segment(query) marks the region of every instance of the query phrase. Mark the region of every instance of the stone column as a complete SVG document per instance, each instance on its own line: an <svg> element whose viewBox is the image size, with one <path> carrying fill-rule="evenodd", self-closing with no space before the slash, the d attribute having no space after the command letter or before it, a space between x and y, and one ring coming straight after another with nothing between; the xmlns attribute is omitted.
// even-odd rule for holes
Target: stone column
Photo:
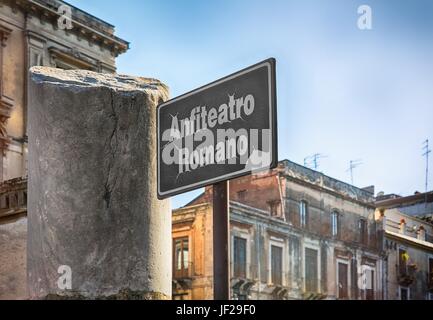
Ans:
<svg viewBox="0 0 433 320"><path fill-rule="evenodd" d="M157 201L156 180L156 105L168 97L168 88L157 80L116 75L100 74L84 70L67 71L44 67L33 67L31 71L28 118L29 146L28 223L28 286L30 299L70 298L83 299L169 299L171 295L171 210L169 200Z"/></svg>

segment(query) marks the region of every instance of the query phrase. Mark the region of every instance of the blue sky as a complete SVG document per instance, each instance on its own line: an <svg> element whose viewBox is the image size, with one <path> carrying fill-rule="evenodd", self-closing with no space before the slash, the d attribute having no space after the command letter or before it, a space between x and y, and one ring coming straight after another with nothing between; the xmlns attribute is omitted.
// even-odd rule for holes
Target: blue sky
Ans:
<svg viewBox="0 0 433 320"><path fill-rule="evenodd" d="M424 191L425 175L425 160L421 155L422 142L429 137L433 149L433 1L420 1L373 0L367 1L333 0L272 1L234 0L205 1L195 0L172 1L156 0L69 0L70 3L115 25L117 35L131 42L131 50L117 59L119 73L158 78L170 87L172 97L176 96L272 56L277 59L279 158L291 160L302 164L306 156L316 153L327 155L320 163L319 171L343 181L350 182L349 160L362 159L363 164L354 170L354 185L361 187L374 184L377 191L407 195L417 190ZM358 7L366 3L372 8L373 30L357 29ZM197 191L173 198L173 207L181 206L201 191ZM429 189L433 189L433 161L429 161L432 171L429 180Z"/></svg>

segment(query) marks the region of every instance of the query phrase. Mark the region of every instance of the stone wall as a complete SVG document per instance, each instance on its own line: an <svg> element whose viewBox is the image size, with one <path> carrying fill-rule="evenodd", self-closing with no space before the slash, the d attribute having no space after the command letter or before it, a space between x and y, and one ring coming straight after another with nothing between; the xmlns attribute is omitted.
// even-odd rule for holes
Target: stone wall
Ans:
<svg viewBox="0 0 433 320"><path fill-rule="evenodd" d="M0 300L9 299L26 299L27 295L26 286L26 267L27 221L26 216L13 217L0 219Z"/></svg>

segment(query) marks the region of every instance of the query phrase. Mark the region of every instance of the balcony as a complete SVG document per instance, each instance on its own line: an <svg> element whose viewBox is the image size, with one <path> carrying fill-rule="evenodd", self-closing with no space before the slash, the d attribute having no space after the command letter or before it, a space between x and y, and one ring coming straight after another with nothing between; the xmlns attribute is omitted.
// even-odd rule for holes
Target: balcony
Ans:
<svg viewBox="0 0 433 320"><path fill-rule="evenodd" d="M187 266L181 266L181 268L178 268L174 267L173 272L173 278L176 279L189 279L193 277L193 263L188 261Z"/></svg>
<svg viewBox="0 0 433 320"><path fill-rule="evenodd" d="M4 218L12 216L22 215L26 214L27 210L27 178L18 178L6 181L0 183L0 218Z"/></svg>
<svg viewBox="0 0 433 320"><path fill-rule="evenodd" d="M192 288L193 272L193 263L189 261L186 268L183 266L179 269L174 268L173 273L173 290L174 292L178 292L188 290Z"/></svg>
<svg viewBox="0 0 433 320"><path fill-rule="evenodd" d="M408 265L403 265L397 266L397 278L399 285L406 287L411 285L415 280L415 276L416 270L417 270L416 265L412 265L410 264Z"/></svg>
<svg viewBox="0 0 433 320"><path fill-rule="evenodd" d="M230 265L231 275L231 279L230 284L233 296L233 299L238 300L247 299L250 295L251 288L256 284L256 280L252 279L252 275L257 273L257 267L250 264L244 263L237 263L231 262Z"/></svg>

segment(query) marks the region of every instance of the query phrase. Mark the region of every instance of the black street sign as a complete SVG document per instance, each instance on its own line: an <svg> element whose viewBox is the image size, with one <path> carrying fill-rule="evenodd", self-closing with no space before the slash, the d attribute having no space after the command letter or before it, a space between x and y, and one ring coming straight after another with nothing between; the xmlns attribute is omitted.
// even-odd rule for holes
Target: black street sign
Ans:
<svg viewBox="0 0 433 320"><path fill-rule="evenodd" d="M269 59L180 96L159 105L157 111L157 120L158 166L157 170L158 186L158 197L161 199L191 190L258 171L275 167L277 162L277 137L275 71L275 59Z"/></svg>

